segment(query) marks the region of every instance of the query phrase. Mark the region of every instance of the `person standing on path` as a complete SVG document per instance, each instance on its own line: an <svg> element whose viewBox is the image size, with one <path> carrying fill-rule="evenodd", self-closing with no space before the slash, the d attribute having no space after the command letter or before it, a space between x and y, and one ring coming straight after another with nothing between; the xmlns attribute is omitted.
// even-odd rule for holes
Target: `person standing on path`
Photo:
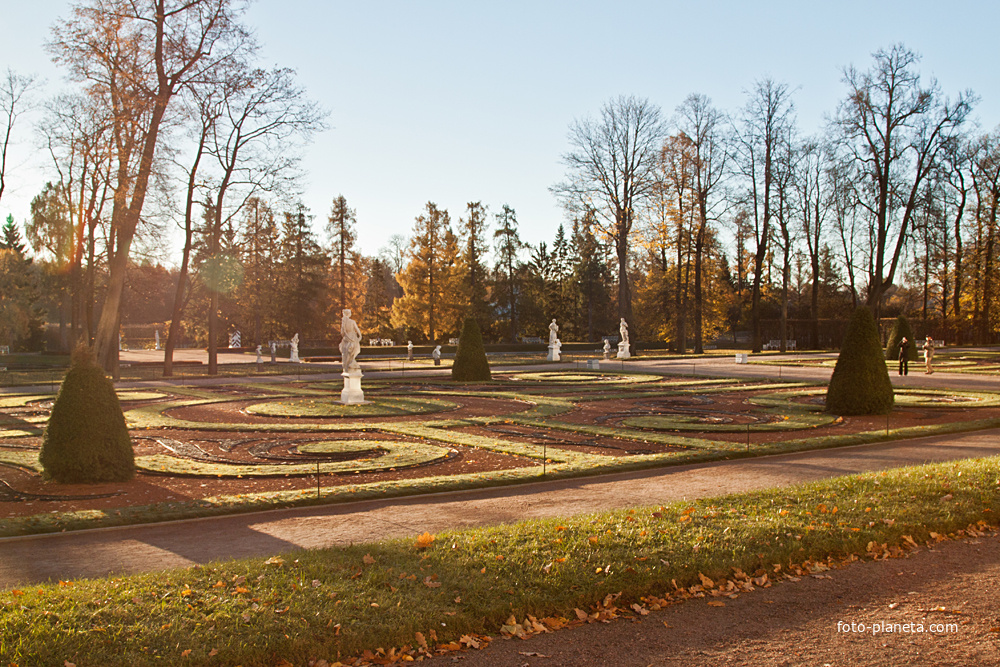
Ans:
<svg viewBox="0 0 1000 667"><path fill-rule="evenodd" d="M934 342L931 336L928 335L922 348L924 350L925 358L925 374L933 374L932 362L935 350Z"/></svg>
<svg viewBox="0 0 1000 667"><path fill-rule="evenodd" d="M899 353L899 376L908 375L908 362L909 360L908 355L910 343L906 337L903 337L900 342Z"/></svg>

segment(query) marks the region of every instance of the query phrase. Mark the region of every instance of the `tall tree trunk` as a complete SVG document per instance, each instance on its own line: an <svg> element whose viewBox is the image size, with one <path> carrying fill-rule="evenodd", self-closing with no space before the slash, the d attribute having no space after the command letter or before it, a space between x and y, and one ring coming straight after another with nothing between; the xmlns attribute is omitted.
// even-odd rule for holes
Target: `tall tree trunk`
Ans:
<svg viewBox="0 0 1000 667"><path fill-rule="evenodd" d="M705 229L703 224L699 229L696 239L695 250L694 281L694 354L704 354L703 329L703 292L702 285L704 242Z"/></svg>
<svg viewBox="0 0 1000 667"><path fill-rule="evenodd" d="M619 275L618 288L618 307L619 317L624 318L634 333L637 329L632 317L632 303L628 272L628 255L627 228L623 223L618 226L619 232L616 241L616 251L618 262ZM632 350L636 349L633 343Z"/></svg>
<svg viewBox="0 0 1000 667"><path fill-rule="evenodd" d="M135 183L130 204L126 205L126 184L132 180L128 164L121 163L112 214L112 235L117 239L115 251L109 262L109 273L107 294L97 327L94 346L101 366L117 380L120 376L119 363L119 343L120 315L131 246L139 221L147 190L157 143L158 133L172 91L164 93L165 77L161 74L160 90L155 101L135 178Z"/></svg>
<svg viewBox="0 0 1000 667"><path fill-rule="evenodd" d="M810 343L812 349L820 349L819 336L819 310L818 306L819 296L819 269L818 252L813 254L811 259L813 280L812 280L810 302Z"/></svg>

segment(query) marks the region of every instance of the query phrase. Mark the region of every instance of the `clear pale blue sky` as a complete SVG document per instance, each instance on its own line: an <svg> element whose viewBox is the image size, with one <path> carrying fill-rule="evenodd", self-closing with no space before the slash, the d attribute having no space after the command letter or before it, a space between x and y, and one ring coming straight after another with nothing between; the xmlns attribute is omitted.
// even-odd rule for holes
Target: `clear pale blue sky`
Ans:
<svg viewBox="0 0 1000 667"><path fill-rule="evenodd" d="M456 221L469 201L482 200L494 213L506 202L516 209L525 241L551 241L564 214L547 188L564 177L560 157L567 148L566 132L573 119L595 114L605 100L620 94L636 94L661 106L667 115L691 92L705 93L723 110L737 111L754 80L766 75L792 85L801 130L817 133L845 92L840 78L844 65L868 68L872 52L900 41L924 56L919 68L925 77L936 76L947 95L970 87L982 97L975 114L987 130L1000 123L1000 72L996 37L1000 3L905 0L816 2L804 1L601 2L585 1L422 1L258 0L247 17L263 44L266 63L294 68L311 96L330 110L330 129L315 139L305 157L304 203L312 210L319 230L334 196L342 193L357 211L359 244L365 253L375 253L393 233L408 234L428 199L447 209ZM49 95L64 85L43 47L55 18L69 14L65 0L0 0L0 67L44 76ZM33 142L33 117L16 128L18 139L0 213L24 221L30 200L47 178L48 163Z"/></svg>

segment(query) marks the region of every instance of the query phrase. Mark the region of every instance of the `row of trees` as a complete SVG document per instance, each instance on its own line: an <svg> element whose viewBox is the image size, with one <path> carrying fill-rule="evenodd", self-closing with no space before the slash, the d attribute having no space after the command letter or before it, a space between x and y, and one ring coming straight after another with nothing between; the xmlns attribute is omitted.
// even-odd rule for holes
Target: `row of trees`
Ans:
<svg viewBox="0 0 1000 667"><path fill-rule="evenodd" d="M924 84L916 70L917 56L900 44L876 53L870 70L845 69L847 94L821 136L805 137L797 129L790 87L770 79L759 80L747 94L746 105L734 115L725 114L703 96L691 95L679 106L671 123L648 101L626 96L607 103L599 119L575 123L570 130L571 151L565 156L569 179L552 189L572 209L590 205L597 211L604 235L617 249L619 315L632 320L629 264L638 220L651 230L647 252L659 255L659 271L666 279L660 291L673 290L676 314L672 336L683 349L687 326L693 326L694 350L702 351L706 324L705 261L712 259L712 236L723 231L735 238L732 253L738 293L749 282L749 315L755 351L761 348L762 297L770 290L778 290L782 340L786 339L793 267L802 255L809 267L811 342L817 345L820 295L832 267L854 303L862 301L879 313L906 278L922 281L925 320L936 307L941 325L955 336L989 338L993 329L994 224L991 211L996 198L990 184L997 136L977 134L967 121L977 97L968 91L947 99L935 81Z"/></svg>
<svg viewBox="0 0 1000 667"><path fill-rule="evenodd" d="M93 340L103 367L116 372L119 328L138 300L137 274L171 294L146 300L169 304L166 369L184 332L207 345L213 373L216 347L236 327L254 344L294 334L328 340L342 308L351 308L369 336L434 341L457 334L465 314L474 316L488 340L514 340L520 335L542 335L549 318L558 318L565 339L592 340L615 331L619 316L628 320L637 338L671 341L675 349L701 351L721 332L749 329L756 350L767 336L787 340L791 321L808 319L808 341L799 333L799 345L820 346L823 319L840 318L860 302L882 311L917 313L938 338L991 341L997 318L997 212L1000 183L1000 134L980 132L968 121L976 98L970 91L947 99L935 81L921 82L917 56L900 44L876 53L869 70L845 69L846 96L820 136L805 136L798 130L790 86L767 78L753 84L743 108L727 114L702 95L689 95L670 118L648 100L625 96L608 101L597 116L570 126L565 179L551 188L568 213L551 243L523 244L514 208L470 202L456 219L430 201L416 220L410 238L396 237L374 258L357 251L357 216L342 195L335 198L319 239L310 212L294 201L297 148L324 124L324 113L308 100L287 69L257 67L254 37L239 23L241 6L230 0L105 0L79 6L54 30L53 55L69 71L77 89L50 102L41 131L57 177L35 198L25 236L46 265L46 280L34 280L66 322L68 341ZM8 136L34 82L9 72L2 94ZM169 224L180 226L182 243L176 268L153 268ZM777 319L777 334L764 325Z"/></svg>
<svg viewBox="0 0 1000 667"><path fill-rule="evenodd" d="M461 305L493 303L483 328L500 338L499 325L515 322L536 333L549 315L566 321L574 337L594 339L595 326L581 326L581 303L600 304L596 332L611 333L609 308L634 325L643 338L671 341L676 350L704 351L705 342L726 329L749 328L753 350L762 349L765 319L779 322L766 333L787 345L790 319L808 320L808 329L799 328L799 345L820 346L822 319L841 319L862 302L879 314L916 313L927 330L952 341L992 341L997 323L996 269L999 133L980 133L969 118L977 97L968 90L948 99L935 81L924 82L917 71L918 55L898 44L875 53L869 70L844 69L846 96L820 135L804 137L798 128L790 86L770 79L759 80L747 93L744 108L728 115L700 94L687 97L670 120L648 100L623 96L606 102L598 117L576 121L570 128L566 180L551 187L574 222L569 240L560 228L551 250L544 243L530 248L523 262L497 247L493 273L475 267L477 233L468 227L484 217L471 212L461 223L461 253L443 238L438 265L448 265L481 295L478 276L493 276L494 298L481 301L455 287ZM419 322L428 335L434 334L433 280L425 276L434 263L421 218L414 232L414 250L403 282L407 294L418 294L409 271L421 277L423 290L400 311L398 324ZM598 276L602 287L582 301L589 275ZM410 303L424 304L418 319ZM507 234L498 216L497 234Z"/></svg>

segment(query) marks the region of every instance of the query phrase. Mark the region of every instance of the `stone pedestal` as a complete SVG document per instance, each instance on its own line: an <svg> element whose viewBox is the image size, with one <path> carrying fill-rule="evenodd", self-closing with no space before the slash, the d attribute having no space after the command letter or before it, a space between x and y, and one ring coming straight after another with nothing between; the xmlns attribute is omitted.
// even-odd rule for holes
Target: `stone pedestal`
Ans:
<svg viewBox="0 0 1000 667"><path fill-rule="evenodd" d="M618 352L616 358L621 359L629 359L631 356L630 351L630 347L629 343L625 342L620 342L618 345Z"/></svg>
<svg viewBox="0 0 1000 667"><path fill-rule="evenodd" d="M561 360L560 357L561 343L557 342L549 345L548 348L548 353L547 360L551 362L558 362Z"/></svg>
<svg viewBox="0 0 1000 667"><path fill-rule="evenodd" d="M290 363L301 363L298 353L297 348L293 347L290 352L290 357L289 359Z"/></svg>
<svg viewBox="0 0 1000 667"><path fill-rule="evenodd" d="M344 387L341 393L341 404L362 404L366 403L361 385L362 372L361 373L360 369L341 373L344 380Z"/></svg>

